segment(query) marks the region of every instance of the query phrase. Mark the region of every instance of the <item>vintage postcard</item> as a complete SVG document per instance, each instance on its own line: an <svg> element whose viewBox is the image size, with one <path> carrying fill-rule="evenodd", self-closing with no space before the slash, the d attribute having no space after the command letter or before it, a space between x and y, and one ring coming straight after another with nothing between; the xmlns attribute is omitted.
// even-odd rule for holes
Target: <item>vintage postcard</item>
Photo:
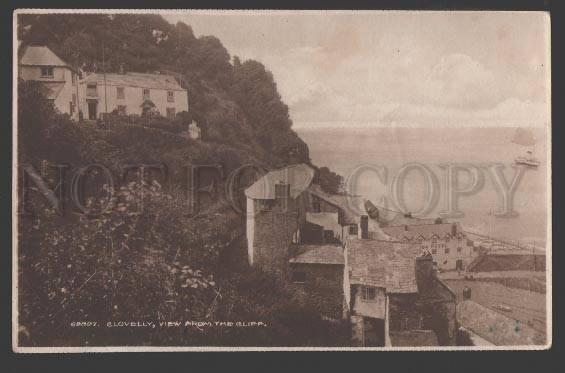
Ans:
<svg viewBox="0 0 565 373"><path fill-rule="evenodd" d="M19 10L14 13L13 190L13 350L19 352L177 351L242 350L444 350L547 349L552 342L551 257L551 116L550 15L545 12L352 11L86 10Z"/></svg>

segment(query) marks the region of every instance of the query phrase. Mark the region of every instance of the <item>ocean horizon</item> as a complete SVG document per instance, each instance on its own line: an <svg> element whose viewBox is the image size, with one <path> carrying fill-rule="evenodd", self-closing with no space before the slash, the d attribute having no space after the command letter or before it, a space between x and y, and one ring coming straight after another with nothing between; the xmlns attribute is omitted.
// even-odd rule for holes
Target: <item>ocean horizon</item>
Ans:
<svg viewBox="0 0 565 373"><path fill-rule="evenodd" d="M439 199L437 205L422 217L436 217L446 208L444 183L445 171L440 165L451 162L481 166L491 163L504 164L503 174L508 182L512 180L515 171L512 165L515 158L525 154L526 148L511 142L517 127L463 127L459 128L437 127L432 128L414 127L299 127L294 129L308 145L312 162L319 167L325 166L347 179L351 177L359 166L372 166L386 168L387 178L384 184L371 170L357 173L356 189L348 192L361 195L379 205L385 203L383 196L387 196L388 207L394 210L401 210L392 200L389 187L401 168L407 164L416 162L426 166L436 176L439 183ZM483 171L484 184L475 194L459 197L459 209L464 213L463 217L449 219L460 222L467 230L481 232L494 237L544 248L547 237L547 201L548 195L547 171L549 166L547 162L547 138L545 129L537 127L527 128L536 136L535 155L541 164L535 169L527 169L517 186L514 196L514 210L518 215L514 217L498 217L495 213L502 203L491 177ZM410 211L418 211L425 203L426 196L424 178L417 172L409 172L403 184L406 208ZM471 181L463 172L460 183L464 184Z"/></svg>

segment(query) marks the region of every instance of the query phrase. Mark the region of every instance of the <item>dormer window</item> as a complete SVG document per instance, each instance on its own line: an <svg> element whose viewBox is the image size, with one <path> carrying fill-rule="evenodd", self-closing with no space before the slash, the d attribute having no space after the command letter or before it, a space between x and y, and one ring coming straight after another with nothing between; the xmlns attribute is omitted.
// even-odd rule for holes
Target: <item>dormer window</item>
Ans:
<svg viewBox="0 0 565 373"><path fill-rule="evenodd" d="M53 67L41 67L41 77L44 78L53 78L54 76L54 71Z"/></svg>
<svg viewBox="0 0 565 373"><path fill-rule="evenodd" d="M174 102L174 91L167 91L167 101L170 102Z"/></svg>

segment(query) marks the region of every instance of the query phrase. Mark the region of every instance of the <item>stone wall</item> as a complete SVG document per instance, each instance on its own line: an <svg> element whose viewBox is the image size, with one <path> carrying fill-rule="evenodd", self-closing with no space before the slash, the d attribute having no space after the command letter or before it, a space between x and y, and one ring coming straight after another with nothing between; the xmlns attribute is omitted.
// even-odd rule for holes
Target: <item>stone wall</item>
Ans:
<svg viewBox="0 0 565 373"><path fill-rule="evenodd" d="M306 274L304 283L298 283L292 282L292 273L289 274L290 280L289 287L295 291L295 294L307 297L308 301L313 303L320 314L333 319L341 319L343 316L343 304L344 300L343 289L343 265L293 263L289 266L291 271L303 272Z"/></svg>
<svg viewBox="0 0 565 373"><path fill-rule="evenodd" d="M254 225L253 256L253 265L271 274L281 281L286 282L288 269L288 261L290 257L289 247L300 226L304 224L305 220L305 213L304 198L300 196L295 199L287 199L286 209L279 201L274 200L269 210L256 212Z"/></svg>

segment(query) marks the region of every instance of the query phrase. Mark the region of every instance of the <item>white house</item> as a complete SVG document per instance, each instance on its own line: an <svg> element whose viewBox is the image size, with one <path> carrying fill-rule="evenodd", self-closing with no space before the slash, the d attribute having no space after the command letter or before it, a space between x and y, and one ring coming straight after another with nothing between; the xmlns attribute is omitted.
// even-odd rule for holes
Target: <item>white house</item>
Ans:
<svg viewBox="0 0 565 373"><path fill-rule="evenodd" d="M47 89L47 98L52 101L58 112L69 114L73 119L78 119L78 115L77 104L79 96L76 71L68 64L56 55L46 46L26 46L21 53L18 66L18 77L27 81L31 80L41 82Z"/></svg>
<svg viewBox="0 0 565 373"><path fill-rule="evenodd" d="M414 242L421 246L422 250L430 251L433 257L434 263L440 270L464 270L467 266L479 253L478 247L475 247L473 243L462 229L459 223L445 223L439 222L431 224L408 224L397 226L386 226L381 229L391 237L402 242Z"/></svg>
<svg viewBox="0 0 565 373"><path fill-rule="evenodd" d="M188 110L188 98L187 91L181 87L174 77L167 75L128 72L124 74L116 73L94 73L87 76L79 82L80 100L80 109L83 113L85 119L95 120L100 117L100 113L109 113L116 110L120 113L141 115L147 110L156 110L162 115L173 119L177 113Z"/></svg>

